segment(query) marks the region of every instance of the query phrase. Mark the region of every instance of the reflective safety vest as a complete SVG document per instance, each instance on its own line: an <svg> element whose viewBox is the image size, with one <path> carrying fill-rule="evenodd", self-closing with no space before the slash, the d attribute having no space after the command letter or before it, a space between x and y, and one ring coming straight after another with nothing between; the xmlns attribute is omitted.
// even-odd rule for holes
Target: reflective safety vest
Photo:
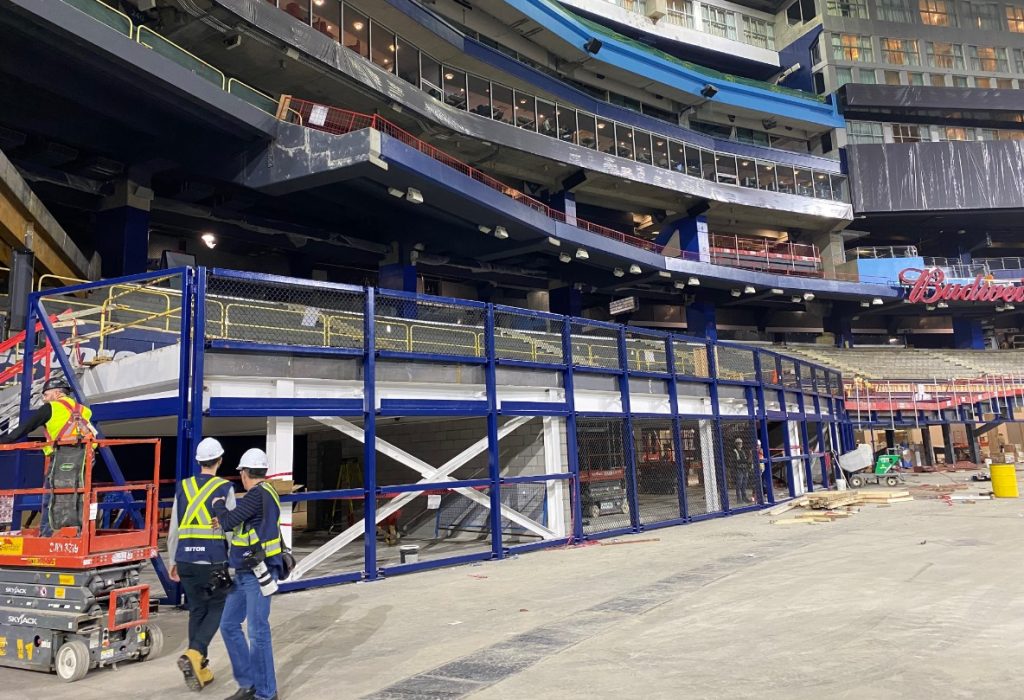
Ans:
<svg viewBox="0 0 1024 700"><path fill-rule="evenodd" d="M49 403L51 410L51 417L44 426L47 441L51 443L60 440L67 440L83 437L94 432L89 421L92 415L91 409L87 406L78 403L70 397L63 397ZM43 449L44 454L49 455L54 451L52 445L46 445Z"/></svg>
<svg viewBox="0 0 1024 700"><path fill-rule="evenodd" d="M262 546L266 559L282 554L282 546L280 524L280 498L272 486L266 482L261 482L259 488L265 489L272 497L278 509L274 530L262 539L254 527L246 527L245 523L238 526L232 533L231 544L233 549L238 548L243 549L258 544Z"/></svg>
<svg viewBox="0 0 1024 700"><path fill-rule="evenodd" d="M185 510L180 519L178 531L179 541L190 539L223 539L223 534L219 527L215 529L212 523L212 516L208 506L209 499L221 486L229 484L226 480L213 476L200 487L197 477L191 477L182 482L182 488L185 498Z"/></svg>

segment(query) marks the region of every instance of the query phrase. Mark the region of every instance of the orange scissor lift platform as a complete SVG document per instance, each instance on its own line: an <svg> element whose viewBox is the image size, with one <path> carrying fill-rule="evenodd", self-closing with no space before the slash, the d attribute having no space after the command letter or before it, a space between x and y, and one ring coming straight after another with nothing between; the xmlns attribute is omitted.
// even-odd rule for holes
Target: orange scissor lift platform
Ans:
<svg viewBox="0 0 1024 700"><path fill-rule="evenodd" d="M162 632L149 620L150 606L149 586L140 582L142 565L157 554L157 530L160 439L102 440L62 440L53 447L85 448L81 487L0 490L0 510L15 513L23 509L25 497L39 496L45 499L63 495L77 495L81 500L81 527L63 527L46 536L37 527L0 531L0 636L7 642L0 646L0 666L56 673L64 681L80 680L90 669L129 660L145 660L158 657L163 641ZM97 449L132 445L153 447L153 479L115 484L100 484L93 480ZM127 511L123 528L102 525L110 520L103 511L112 509ZM0 446L0 451L42 451L41 442ZM44 458L44 473L51 469L51 456Z"/></svg>

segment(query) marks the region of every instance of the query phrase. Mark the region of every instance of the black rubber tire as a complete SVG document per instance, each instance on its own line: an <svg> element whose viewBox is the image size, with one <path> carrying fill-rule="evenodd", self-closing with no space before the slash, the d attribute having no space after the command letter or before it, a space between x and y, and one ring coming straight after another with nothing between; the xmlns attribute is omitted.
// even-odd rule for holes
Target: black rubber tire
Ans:
<svg viewBox="0 0 1024 700"><path fill-rule="evenodd" d="M896 487L899 483L899 479L894 476L890 476L885 479L886 485L890 487Z"/></svg>
<svg viewBox="0 0 1024 700"><path fill-rule="evenodd" d="M160 656L163 650L164 642L164 636L160 627L155 624L147 624L147 634L148 648L142 660L151 660Z"/></svg>
<svg viewBox="0 0 1024 700"><path fill-rule="evenodd" d="M64 643L58 650L55 659L55 672L61 680L68 683L78 681L85 677L90 668L90 654L88 646L80 640L72 640Z"/></svg>
<svg viewBox="0 0 1024 700"><path fill-rule="evenodd" d="M858 476L850 476L849 479L849 484L851 488L859 488L864 485L864 481L862 477Z"/></svg>

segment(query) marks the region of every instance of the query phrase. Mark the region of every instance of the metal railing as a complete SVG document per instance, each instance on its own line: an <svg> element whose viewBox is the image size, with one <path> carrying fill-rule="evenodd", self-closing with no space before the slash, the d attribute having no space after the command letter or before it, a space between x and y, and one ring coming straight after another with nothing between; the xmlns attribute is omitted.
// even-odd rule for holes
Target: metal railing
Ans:
<svg viewBox="0 0 1024 700"><path fill-rule="evenodd" d="M916 246L870 246L866 247L858 247L847 251L847 256L848 260L872 259L887 259L917 257L918 253Z"/></svg>

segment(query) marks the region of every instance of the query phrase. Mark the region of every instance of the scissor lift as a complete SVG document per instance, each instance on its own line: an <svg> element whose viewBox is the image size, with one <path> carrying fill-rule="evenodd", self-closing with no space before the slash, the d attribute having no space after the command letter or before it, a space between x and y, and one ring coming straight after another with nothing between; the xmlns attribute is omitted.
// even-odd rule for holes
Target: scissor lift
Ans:
<svg viewBox="0 0 1024 700"><path fill-rule="evenodd" d="M131 440L89 440L61 441L56 447L85 448L81 487L0 490L0 497L16 508L32 496L80 495L82 527L64 527L44 537L36 527L0 532L0 666L56 673L65 682L80 680L93 668L111 666L126 660L144 660L158 657L163 644L162 632L150 619L149 585L140 583L142 565L157 553L157 529L160 439ZM124 445L152 445L154 450L153 480L98 486L92 481L96 449ZM39 442L0 446L0 450L41 450ZM126 510L123 527L111 526L110 509ZM47 456L44 469L49 470L52 460Z"/></svg>

